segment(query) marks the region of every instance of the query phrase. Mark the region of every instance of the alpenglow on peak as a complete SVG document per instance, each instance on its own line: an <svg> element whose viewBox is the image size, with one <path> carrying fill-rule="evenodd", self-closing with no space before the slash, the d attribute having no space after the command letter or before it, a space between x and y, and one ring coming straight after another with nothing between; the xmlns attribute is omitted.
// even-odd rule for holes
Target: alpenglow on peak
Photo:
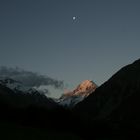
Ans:
<svg viewBox="0 0 140 140"><path fill-rule="evenodd" d="M76 106L75 105L83 100L91 94L96 90L97 86L93 81L89 80L86 80L84 81L75 88L74 90L63 94L58 101L59 104L63 106L70 107Z"/></svg>

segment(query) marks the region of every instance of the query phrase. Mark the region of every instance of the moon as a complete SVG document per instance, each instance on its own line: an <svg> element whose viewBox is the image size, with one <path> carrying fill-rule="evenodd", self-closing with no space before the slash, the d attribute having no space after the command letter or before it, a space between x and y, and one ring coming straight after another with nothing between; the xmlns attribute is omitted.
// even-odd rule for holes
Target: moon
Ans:
<svg viewBox="0 0 140 140"><path fill-rule="evenodd" d="M76 20L76 17L74 16L71 18L74 20Z"/></svg>

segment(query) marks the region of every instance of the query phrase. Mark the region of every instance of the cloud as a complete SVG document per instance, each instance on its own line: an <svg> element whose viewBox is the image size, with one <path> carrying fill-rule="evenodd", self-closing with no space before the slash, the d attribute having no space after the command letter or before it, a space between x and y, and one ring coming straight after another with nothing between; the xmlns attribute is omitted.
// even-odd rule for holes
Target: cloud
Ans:
<svg viewBox="0 0 140 140"><path fill-rule="evenodd" d="M0 69L0 77L3 78L10 78L12 79L20 82L24 85L30 87L35 87L39 88L41 86L51 86L56 89L63 89L64 85L63 81L57 80L47 76L38 74L38 73L28 71L15 67L17 68L10 68L5 66L1 66Z"/></svg>

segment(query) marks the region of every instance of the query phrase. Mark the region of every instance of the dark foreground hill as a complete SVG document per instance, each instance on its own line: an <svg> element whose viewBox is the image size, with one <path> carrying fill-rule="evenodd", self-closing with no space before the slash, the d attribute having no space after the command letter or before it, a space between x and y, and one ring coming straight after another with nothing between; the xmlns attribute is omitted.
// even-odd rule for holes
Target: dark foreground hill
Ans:
<svg viewBox="0 0 140 140"><path fill-rule="evenodd" d="M2 85L0 85L0 139L9 140L13 140L11 139L17 140L21 139L26 140L30 139L39 140L53 140L66 139L81 140L81 139L75 131L76 130L74 124L79 125L80 127L80 123L77 122L70 111L64 109L52 100L48 98L44 95L37 92L27 93L15 92L12 90Z"/></svg>
<svg viewBox="0 0 140 140"><path fill-rule="evenodd" d="M97 88L95 92L91 94L83 101L78 104L74 108L70 110L66 109L49 99L45 96L38 93L38 92L26 94L22 93L14 92L8 88L0 84L0 135L1 139L8 138L7 134L11 134L11 139L21 139L18 137L22 137L22 139L28 139L29 137L35 139L47 139L51 140L56 139L86 139L103 140L107 139L110 140L123 139L121 140L129 139L133 139L136 137L140 137L140 85L140 60L134 61L134 63L124 67L113 76L105 83L101 86Z"/></svg>
<svg viewBox="0 0 140 140"><path fill-rule="evenodd" d="M110 134L111 130L114 135L124 135L124 137L135 136L139 136L140 128L140 60L137 60L132 64L125 66L114 75L106 82L101 86L97 88L95 92L87 97L84 101L79 103L75 108L75 112L79 112L80 116L83 116L94 122L101 124L100 131L104 131L107 132L105 130L109 129L108 134L112 135Z"/></svg>

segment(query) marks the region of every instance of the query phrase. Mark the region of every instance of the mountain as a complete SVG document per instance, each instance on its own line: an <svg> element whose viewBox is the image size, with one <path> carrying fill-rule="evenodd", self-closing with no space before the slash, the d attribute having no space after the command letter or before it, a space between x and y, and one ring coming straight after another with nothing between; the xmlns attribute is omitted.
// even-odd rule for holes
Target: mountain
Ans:
<svg viewBox="0 0 140 140"><path fill-rule="evenodd" d="M25 85L23 83L10 78L0 78L0 84L9 88L15 92L26 93L30 93L39 92L40 94L44 94L48 93L48 90L44 89L41 89L36 87L32 87L32 88Z"/></svg>
<svg viewBox="0 0 140 140"><path fill-rule="evenodd" d="M136 126L140 128L140 108L139 110L140 104L140 59L133 63L126 66L121 69L106 82L98 88L95 90L94 94L90 94L85 100L77 104L75 108L75 111L81 113L81 116L86 116L92 119L93 120L101 120L106 121L119 122L116 124L123 123L124 123L130 126L136 127Z"/></svg>
<svg viewBox="0 0 140 140"><path fill-rule="evenodd" d="M57 103L61 105L69 108L73 107L78 103L82 101L92 93L94 92L97 87L97 86L94 82L89 80L86 80L84 81L76 87L73 91L69 92L66 93L61 96L59 100L57 100Z"/></svg>
<svg viewBox="0 0 140 140"><path fill-rule="evenodd" d="M76 131L80 124L78 120L74 117L73 116L69 110L67 110L60 106L52 100L49 99L44 95L37 92L28 94L29 93L21 93L17 91L15 92L9 88L5 86L0 84L0 120L1 128L0 126L1 134L0 138L7 139L11 138L14 139L18 139L19 137L24 139L28 139L29 137L37 139L67 139L81 139L79 134L74 132ZM8 132L9 136L5 134L7 134ZM76 124L76 127L73 125ZM60 132L60 136L59 138L59 134Z"/></svg>
<svg viewBox="0 0 140 140"><path fill-rule="evenodd" d="M64 94L56 103L37 91L31 93L25 92L21 92L21 88L18 86L11 88L11 84L17 83L17 85L21 85L21 83L11 80L13 79L2 81L0 83L0 121L5 122L9 124L9 122L15 123L19 122L20 125L35 127L40 128L44 128L48 131L44 132L56 132L61 130L64 134L66 132L71 132L78 135L84 139L94 139L98 140L109 139L133 139L136 137L140 137L139 131L140 129L140 79L140 59L133 63L126 66L121 69L115 74L106 82L98 88L96 84L88 80L84 81L72 91ZM57 104L68 107L72 107L71 110L61 107Z"/></svg>
<svg viewBox="0 0 140 140"><path fill-rule="evenodd" d="M8 78L4 79L1 79L0 82L0 103L5 104L13 108L26 108L31 106L44 107L48 109L57 108L58 106L52 99L48 98L47 97L47 96L39 92L35 89L33 88L29 88L25 86L21 83L12 79Z"/></svg>
<svg viewBox="0 0 140 140"><path fill-rule="evenodd" d="M0 80L0 84L14 91L15 92L19 92L19 91L23 93L26 92L30 91L31 89L29 87L23 86L23 84L21 82L14 80L10 78L3 78L1 79Z"/></svg>

